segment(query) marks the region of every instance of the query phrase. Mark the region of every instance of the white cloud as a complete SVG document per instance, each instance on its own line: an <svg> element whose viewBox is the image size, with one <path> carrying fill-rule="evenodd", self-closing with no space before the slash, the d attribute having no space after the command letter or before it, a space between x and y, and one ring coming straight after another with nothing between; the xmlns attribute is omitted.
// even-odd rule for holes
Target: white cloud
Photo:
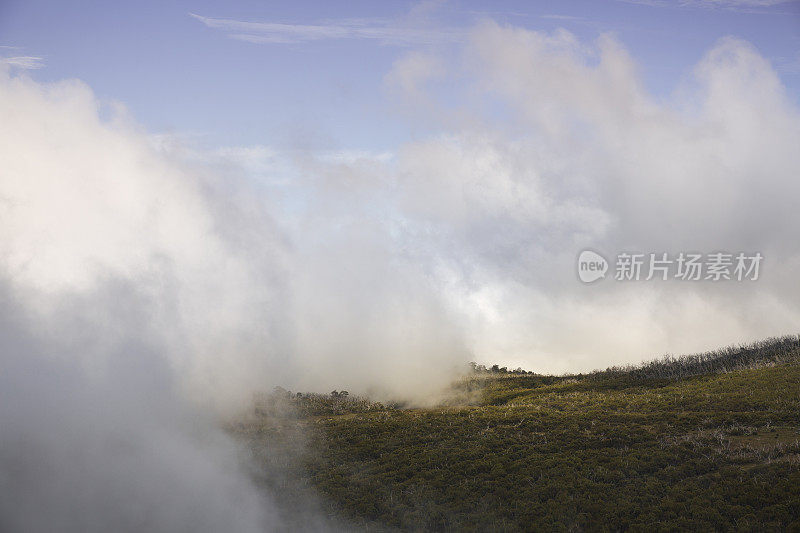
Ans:
<svg viewBox="0 0 800 533"><path fill-rule="evenodd" d="M415 51L405 55L396 61L390 71L385 77L384 82L390 90L398 92L405 99L410 99L413 103L418 105L424 102L427 98L426 84L437 79L444 77L446 66L436 55L419 51Z"/></svg>
<svg viewBox="0 0 800 533"><path fill-rule="evenodd" d="M394 257L399 244L392 240L393 223L379 206L388 204L385 175L392 155L347 151L309 155L302 152L277 155L269 147L225 148L205 154L175 146L176 140L143 136L119 119L107 125L98 118L97 104L89 88L77 81L42 86L22 76L1 79L3 92L0 160L6 176L0 185L3 209L0 230L0 272L14 280L14 286L37 296L29 301L50 302L50 295L91 293L108 278L134 282L142 295L160 302L150 315L163 326L158 331L167 358L191 396L222 410L248 403L251 392L279 384L327 389L341 386L345 379L353 392L376 389L404 395L429 394L448 379L453 366L466 357L445 311L437 312L437 289L428 285L424 266ZM424 367L430 386L403 388ZM416 347L412 356L405 353L398 336L417 330L405 343ZM244 183L242 169L261 178L255 183ZM362 330L365 322L372 322L369 335ZM317 330L314 336L299 333Z"/></svg>
<svg viewBox="0 0 800 533"><path fill-rule="evenodd" d="M666 352L683 353L792 331L800 315L800 296L791 276L800 254L791 230L800 223L790 199L800 194L795 176L800 166L794 146L800 137L799 115L769 63L744 41L723 38L695 68L689 82L667 103L650 95L638 77L638 67L622 45L607 34L590 44L563 30L544 33L487 23L477 28L456 62L429 51L414 50L400 56L385 78L386 85L410 107L407 115L445 133L402 145L396 154L269 154L284 164L282 175L290 175L292 235L300 257L293 278L304 307L314 309L348 297L336 285L352 289L365 279L379 302L394 299L392 286L406 292L420 282L445 299L419 294L412 315L429 305L439 310L414 324L444 316L445 329L459 324L458 342L486 361L504 361L545 371L578 371L644 359ZM634 248L646 252L739 250L764 252L770 274L752 285L606 284L592 290L576 281L573 261L585 246L611 254ZM360 354L379 350L379 341L358 332L375 301L367 300L350 307L353 311L317 331L345 346L360 336ZM321 368L341 358L308 333L300 343ZM380 367L368 358L346 360L339 368L362 376ZM383 271L388 285L380 285L374 273ZM434 350L447 362L445 343ZM394 328L387 328L380 338L394 338ZM444 93L432 81L458 90Z"/></svg>
<svg viewBox="0 0 800 533"><path fill-rule="evenodd" d="M421 401L429 401L468 359L457 326L423 264L405 255L391 233L397 229L382 207L390 207L383 175L392 155L347 151L279 156L267 147L228 148L205 154L179 144L181 140L147 136L121 115L105 121L92 90L77 80L42 85L21 74L0 73L0 402L0 490L9 497L0 502L1 529L84 531L133 530L173 531L177 529L255 531L279 527L279 513L241 470L235 445L216 427L219 420L251 407L252 394L278 385L322 392L336 388ZM291 178L265 192L260 184L243 180L241 170L280 174L290 166Z"/></svg>
<svg viewBox="0 0 800 533"><path fill-rule="evenodd" d="M457 130L444 121L440 126L451 133L406 145L397 158L404 214L418 223L417 245L440 261L455 306L471 315L470 344L485 361L502 360L547 371L580 370L639 360L665 352L683 353L795 330L800 316L800 293L792 280L800 253L792 228L800 227L800 217L789 199L799 197L800 116L768 62L745 42L723 38L696 67L693 80L666 104L650 96L639 80L635 63L620 44L606 35L590 45L563 31L547 34L486 23L476 31L462 61L467 70L454 72L465 92L483 94L478 100L449 96L442 109L455 100L468 102L462 112L474 117ZM770 275L750 285L617 284L610 282L589 289L576 281L574 258L586 246L612 254L631 249L647 252L694 250L763 251Z"/></svg>
<svg viewBox="0 0 800 533"><path fill-rule="evenodd" d="M100 119L97 101L87 86L74 80L42 85L24 76L0 72L0 359L0 491L0 529L34 531L174 531L179 529L257 531L279 525L269 497L255 488L240 464L238 447L218 428L218 418L247 405L246 390L266 385L266 363L254 355L271 337L261 306L269 305L273 293L257 281L271 272L263 258L279 252L270 229L249 231L232 216L243 211L213 199L212 190L223 185L206 179L153 148L150 140L120 117L109 123ZM254 254L248 250L256 242L265 249Z"/></svg>

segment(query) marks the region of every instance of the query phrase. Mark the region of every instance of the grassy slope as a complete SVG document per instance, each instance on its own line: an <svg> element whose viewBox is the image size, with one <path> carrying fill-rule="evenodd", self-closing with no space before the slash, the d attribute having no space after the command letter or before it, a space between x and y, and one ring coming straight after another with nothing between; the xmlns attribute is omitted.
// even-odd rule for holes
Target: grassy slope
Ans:
<svg viewBox="0 0 800 533"><path fill-rule="evenodd" d="M334 415L306 415L298 422L311 429L302 468L306 480L324 496L323 511L375 529L438 530L572 530L623 529L777 530L800 526L800 364L796 356L778 365L669 380L618 372L563 378L535 376L480 376L461 383L461 387L480 390L477 405L431 409L377 409Z"/></svg>

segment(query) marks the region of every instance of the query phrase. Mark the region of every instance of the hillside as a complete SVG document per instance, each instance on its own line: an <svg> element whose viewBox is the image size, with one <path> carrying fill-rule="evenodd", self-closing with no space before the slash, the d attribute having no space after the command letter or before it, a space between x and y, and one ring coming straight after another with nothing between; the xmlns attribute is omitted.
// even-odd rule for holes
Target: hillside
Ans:
<svg viewBox="0 0 800 533"><path fill-rule="evenodd" d="M667 359L637 367L563 377L505 373L473 373L455 384L453 397L464 399L437 408L409 409L338 396L281 394L282 400L262 408L258 417L235 428L258 450L279 450L282 443L295 450L302 435L302 452L279 457L257 454L274 474L277 463L292 461L292 470L276 482L288 502L316 492L315 511L349 528L364 527L373 530L479 530L502 531L545 530L800 530L800 341L796 336L687 358Z"/></svg>

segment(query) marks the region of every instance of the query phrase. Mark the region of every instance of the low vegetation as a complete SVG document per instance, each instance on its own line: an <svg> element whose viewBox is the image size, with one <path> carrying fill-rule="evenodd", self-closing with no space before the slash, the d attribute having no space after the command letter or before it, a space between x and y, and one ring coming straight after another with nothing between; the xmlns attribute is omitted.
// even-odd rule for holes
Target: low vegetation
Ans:
<svg viewBox="0 0 800 533"><path fill-rule="evenodd" d="M800 337L787 337L684 358L669 358L635 367L569 376L544 376L523 372L476 369L456 385L470 401L424 409L381 404L345 395L297 395L281 391L283 410L265 408L276 400L262 399L261 416L237 429L256 446L277 435L292 438L285 425L303 429L305 451L297 460L298 484L321 495L318 511L350 527L374 530L496 531L697 530L773 531L800 530Z"/></svg>

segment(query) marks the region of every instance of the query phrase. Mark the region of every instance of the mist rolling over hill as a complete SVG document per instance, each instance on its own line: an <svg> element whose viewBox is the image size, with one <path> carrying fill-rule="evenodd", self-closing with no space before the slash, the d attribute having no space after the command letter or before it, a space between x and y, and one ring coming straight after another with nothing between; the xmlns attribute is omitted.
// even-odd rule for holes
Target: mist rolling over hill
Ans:
<svg viewBox="0 0 800 533"><path fill-rule="evenodd" d="M254 417L231 428L233 433L248 441L257 456L272 443L295 438L299 426L308 438L305 449L295 457L297 477L282 494L290 507L300 487L311 485L327 498L319 506L345 528L375 530L513 531L548 530L789 530L800 525L800 338L795 336L699 355L662 360L635 367L579 375L549 376L504 371L474 372L455 383L447 401L434 408L423 409L371 403L338 394L312 395L277 391L261 400Z"/></svg>
<svg viewBox="0 0 800 533"><path fill-rule="evenodd" d="M127 4L8 0L0 3L0 531L627 530L655 523L666 529L785 529L797 526L797 336L800 319L800 217L797 1L646 2L486 3L475 1L350 5L316 2L150 2Z"/></svg>

